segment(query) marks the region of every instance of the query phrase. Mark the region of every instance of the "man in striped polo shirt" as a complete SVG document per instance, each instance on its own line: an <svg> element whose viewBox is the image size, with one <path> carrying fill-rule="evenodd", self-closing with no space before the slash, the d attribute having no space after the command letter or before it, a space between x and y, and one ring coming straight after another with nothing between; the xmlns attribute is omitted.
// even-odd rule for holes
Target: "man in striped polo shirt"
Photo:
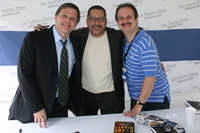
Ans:
<svg viewBox="0 0 200 133"><path fill-rule="evenodd" d="M133 5L128 3L123 3L125 4L120 4L116 10L116 13L115 17L118 23L119 28L121 29L125 36L124 42L123 59L123 73L122 77L127 82L130 98L131 96L131 110L124 113L125 116L130 117L139 114L142 109L142 111L147 110L166 109L170 107L170 89L167 77L161 65L159 57L156 46L153 40L150 35L145 32L143 28L138 27L138 16L137 9Z"/></svg>

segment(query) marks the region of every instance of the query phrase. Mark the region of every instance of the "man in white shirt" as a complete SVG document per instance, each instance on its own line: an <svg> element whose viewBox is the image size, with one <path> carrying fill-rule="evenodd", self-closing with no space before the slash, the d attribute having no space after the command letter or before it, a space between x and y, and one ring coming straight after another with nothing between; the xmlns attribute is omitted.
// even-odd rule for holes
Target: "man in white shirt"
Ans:
<svg viewBox="0 0 200 133"><path fill-rule="evenodd" d="M105 9L102 7L97 5L91 7L88 12L87 19L86 19L88 27L83 29L72 32L72 34L76 34L78 40L80 44L80 65L82 65L82 72L81 74L82 78L81 107L83 115L96 115L100 108L101 114L118 113L122 113L124 108L124 89L122 77L122 60L123 40L124 36L122 32L117 30L106 27L107 22Z"/></svg>

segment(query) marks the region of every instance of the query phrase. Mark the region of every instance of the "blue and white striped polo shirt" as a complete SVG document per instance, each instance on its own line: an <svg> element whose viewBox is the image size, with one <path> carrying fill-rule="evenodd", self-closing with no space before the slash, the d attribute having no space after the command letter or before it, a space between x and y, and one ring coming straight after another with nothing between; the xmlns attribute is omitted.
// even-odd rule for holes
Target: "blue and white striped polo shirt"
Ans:
<svg viewBox="0 0 200 133"><path fill-rule="evenodd" d="M126 68L126 73L122 73L126 78L126 79L128 86L129 94L132 99L137 100L140 94L140 93L145 75L147 77L152 77L156 76L156 80L155 81L153 90L150 96L146 102L153 103L162 103L164 99L164 96L167 96L169 102L171 101L170 98L170 89L167 77L161 66L159 57L156 46L151 36L144 31L144 29L140 28L141 30L136 36L132 42L132 45L126 57L126 59L124 63L124 67ZM130 45L130 42L127 46L127 41L125 37L125 43L124 47L123 56L124 57Z"/></svg>

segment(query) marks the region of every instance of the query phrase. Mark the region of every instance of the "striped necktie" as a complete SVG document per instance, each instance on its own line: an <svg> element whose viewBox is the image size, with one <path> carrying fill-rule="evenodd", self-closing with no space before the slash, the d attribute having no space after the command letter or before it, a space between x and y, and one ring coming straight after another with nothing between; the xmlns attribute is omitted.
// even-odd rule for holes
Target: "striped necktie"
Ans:
<svg viewBox="0 0 200 133"><path fill-rule="evenodd" d="M68 52L66 46L67 39L64 43L62 40L60 40L63 45L63 46L61 54L60 70L59 82L59 86L58 101L59 104L64 107L66 104L68 100L69 93L68 78Z"/></svg>

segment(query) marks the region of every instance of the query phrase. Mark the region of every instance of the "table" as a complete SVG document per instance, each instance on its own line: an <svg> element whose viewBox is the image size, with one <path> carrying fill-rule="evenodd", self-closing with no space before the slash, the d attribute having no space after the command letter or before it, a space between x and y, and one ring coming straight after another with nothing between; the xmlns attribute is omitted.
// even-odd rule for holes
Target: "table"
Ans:
<svg viewBox="0 0 200 133"><path fill-rule="evenodd" d="M23 124L15 120L10 120L6 121L1 129L0 129L2 133L19 133L19 129L21 128L23 130L22 133L73 133L77 131L81 133L113 133L114 129L114 125L115 121L121 121L134 122L135 124L135 132L138 133L152 133L152 131L150 131L150 127L142 125L138 125L134 119L132 118L124 117L123 114L111 114L107 115L85 116L76 117L60 118L48 118L47 129L39 128L38 125L33 123ZM186 133L196 133L200 132L199 130L200 126L200 115L197 114L196 117L195 123L191 125L186 124L185 112L184 108L174 108L172 109L161 110L151 111L144 111L145 113L150 114L156 115L160 117L165 118L166 115L171 115L176 113L177 117L172 119L172 121L179 123L181 127L185 127Z"/></svg>

